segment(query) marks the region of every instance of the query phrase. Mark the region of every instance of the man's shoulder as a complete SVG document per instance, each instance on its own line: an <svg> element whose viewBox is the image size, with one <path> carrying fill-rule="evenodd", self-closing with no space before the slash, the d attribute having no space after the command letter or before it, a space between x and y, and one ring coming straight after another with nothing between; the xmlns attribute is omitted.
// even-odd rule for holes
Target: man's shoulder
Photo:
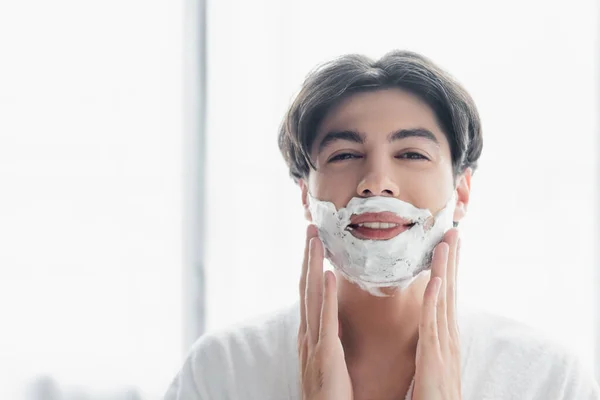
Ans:
<svg viewBox="0 0 600 400"><path fill-rule="evenodd" d="M226 352L233 356L246 356L252 353L269 353L277 347L289 341L290 334L297 328L298 314L297 305L290 305L273 312L254 317L222 329L209 332L198 338L191 349L191 353L200 356L211 356L211 353L219 353ZM240 355L238 350L252 350Z"/></svg>
<svg viewBox="0 0 600 400"><path fill-rule="evenodd" d="M286 398L295 399L297 391L297 359L293 337L298 325L298 305L286 307L270 314L254 318L226 329L209 332L201 336L194 344L182 368L173 381L164 397L169 400L232 399L255 399Z"/></svg>
<svg viewBox="0 0 600 400"><path fill-rule="evenodd" d="M597 386L588 370L574 351L541 331L526 324L510 318L481 311L469 311L462 316L461 322L465 329L463 363L463 373L465 384L474 392L482 390L505 395L496 398L521 398L534 399L543 398L547 394L552 394L556 398L576 398L571 396L584 394L585 399L598 398L589 396L596 395Z"/></svg>
<svg viewBox="0 0 600 400"><path fill-rule="evenodd" d="M565 346L542 331L523 322L507 317L480 310L470 310L462 316L461 322L466 328L468 337L466 338L470 344L480 352L488 352L494 355L496 359L505 355L513 357L521 357L525 359L538 359L549 358L555 360L571 359L574 353Z"/></svg>
<svg viewBox="0 0 600 400"><path fill-rule="evenodd" d="M298 306L287 307L272 313L251 319L228 328L207 333L200 337L192 347L186 363L188 369L187 380L193 380L197 391L206 394L202 398L245 398L249 399L268 398L292 398L296 391L298 367L295 340L298 324Z"/></svg>

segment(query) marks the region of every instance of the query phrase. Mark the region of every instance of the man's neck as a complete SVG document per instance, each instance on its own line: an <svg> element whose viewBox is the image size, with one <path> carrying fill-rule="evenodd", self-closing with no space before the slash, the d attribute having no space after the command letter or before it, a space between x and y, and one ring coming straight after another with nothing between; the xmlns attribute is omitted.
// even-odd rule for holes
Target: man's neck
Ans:
<svg viewBox="0 0 600 400"><path fill-rule="evenodd" d="M423 294L429 278L429 274L424 274L404 290L394 292L390 297L378 297L371 295L338 275L338 295L341 338L347 358L356 360L378 356L403 357L414 356L418 339L418 330Z"/></svg>

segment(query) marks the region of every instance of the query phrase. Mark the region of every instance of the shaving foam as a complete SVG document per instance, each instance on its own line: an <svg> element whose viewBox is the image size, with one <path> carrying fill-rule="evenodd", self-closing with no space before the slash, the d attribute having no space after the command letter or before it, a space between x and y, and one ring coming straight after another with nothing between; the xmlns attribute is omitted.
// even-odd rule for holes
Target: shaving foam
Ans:
<svg viewBox="0 0 600 400"><path fill-rule="evenodd" d="M456 202L456 195L454 191L452 196L443 209L434 216L426 209L420 209L409 203L396 198L379 196L365 198L353 197L345 208L337 210L333 203L316 199L309 193L308 200L313 223L317 226L320 238L324 245L326 257L342 276L375 296L386 296L379 288L397 288L401 290L407 287L422 273L430 269L433 250L453 224L453 214ZM405 220L411 221L414 225L407 230L388 240L365 240L355 237L348 228L352 216L367 213L379 213L390 212Z"/></svg>

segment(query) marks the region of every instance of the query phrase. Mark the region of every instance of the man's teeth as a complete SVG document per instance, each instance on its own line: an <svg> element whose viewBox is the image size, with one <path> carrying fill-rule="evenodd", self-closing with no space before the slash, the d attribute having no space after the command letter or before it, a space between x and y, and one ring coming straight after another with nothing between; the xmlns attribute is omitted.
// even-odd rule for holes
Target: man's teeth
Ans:
<svg viewBox="0 0 600 400"><path fill-rule="evenodd" d="M392 223L378 222L369 222L365 223L360 223L355 226L362 227L363 227L371 229L387 229L394 228L399 226L399 224Z"/></svg>

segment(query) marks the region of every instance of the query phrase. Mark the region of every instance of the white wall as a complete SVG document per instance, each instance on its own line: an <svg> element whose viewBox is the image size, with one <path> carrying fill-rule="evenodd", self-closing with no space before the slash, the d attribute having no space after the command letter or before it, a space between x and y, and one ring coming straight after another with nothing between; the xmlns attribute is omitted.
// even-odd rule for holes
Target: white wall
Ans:
<svg viewBox="0 0 600 400"><path fill-rule="evenodd" d="M373 0L368 2L318 1L219 0L208 4L208 168L207 197L208 329L216 329L295 301L303 245L304 225L299 191L292 183L277 148L277 126L306 73L319 62L344 53L357 52L377 57L394 48L421 51L459 78L476 100L483 120L485 142L481 166L474 177L471 212L462 227L464 243L461 263L460 299L463 304L474 305L527 322L572 347L591 365L593 358L594 299L594 247L598 242L594 198L599 176L597 171L598 147L596 118L598 77L597 46L598 8L594 1L508 1L500 3L469 1L394 2Z"/></svg>
<svg viewBox="0 0 600 400"><path fill-rule="evenodd" d="M159 398L179 367L182 336L181 308L182 169L182 4L172 1L4 1L0 5L0 399L19 399L24 384L38 374L49 374L69 391L77 386L92 392L111 392L124 386L136 386L150 398Z"/></svg>

